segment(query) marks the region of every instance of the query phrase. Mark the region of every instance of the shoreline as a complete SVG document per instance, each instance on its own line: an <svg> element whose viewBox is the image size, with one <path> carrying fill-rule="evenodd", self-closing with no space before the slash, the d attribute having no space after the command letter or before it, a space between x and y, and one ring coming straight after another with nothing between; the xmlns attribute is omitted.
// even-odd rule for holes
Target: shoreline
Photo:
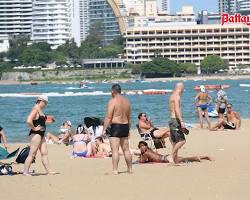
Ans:
<svg viewBox="0 0 250 200"><path fill-rule="evenodd" d="M220 76L218 75L214 75L212 76L195 76L179 77L159 78L146 78L142 81L156 82L160 82L177 81L186 81L190 80L197 81L204 80L202 81L211 80L235 80L250 79L250 75L224 75ZM68 83L79 83L79 81L70 80L64 79L66 80L61 80L41 81L16 81L4 80L0 80L0 85L22 85L35 83L38 84L44 84L53 83L57 84ZM125 83L136 79L130 78L121 79L117 78L118 79L112 79L109 81L114 80L123 83Z"/></svg>

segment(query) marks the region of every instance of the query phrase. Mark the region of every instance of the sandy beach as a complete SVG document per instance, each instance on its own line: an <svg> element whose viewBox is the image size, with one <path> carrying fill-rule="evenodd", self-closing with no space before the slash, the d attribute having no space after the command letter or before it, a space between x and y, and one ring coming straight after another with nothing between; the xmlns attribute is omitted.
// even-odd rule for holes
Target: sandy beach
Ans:
<svg viewBox="0 0 250 200"><path fill-rule="evenodd" d="M51 166L60 174L47 176L43 174L44 171L40 161L40 155L37 156L36 163L30 168L35 170L35 176L31 177L23 177L22 175L6 176L0 176L1 199L14 200L34 199L38 200L51 199L100 199L104 200L109 199L129 200L138 199L162 199L187 200L203 199L233 200L237 199L244 200L250 199L250 175L249 171L250 161L250 135L248 130L250 129L250 120L244 120L240 130L232 131L228 130L222 131L211 132L205 129L194 128L186 138L187 142L183 149L178 153L183 156L200 155L209 155L214 157L216 161L204 161L200 163L188 163L181 166L173 166L166 164L134 164L133 169L134 173L131 175L125 173L126 167L123 157L121 157L119 168L120 174L116 176L110 174L111 170L111 158L81 158L71 159L70 155L72 148L71 146L57 145L49 145L49 155ZM136 130L132 130L131 133L130 147L136 148L137 144L140 139ZM169 154L171 148L169 141L167 141L167 148L162 151ZM11 150L18 146L24 147L28 144L11 144ZM24 165L14 165L14 170L22 170ZM134 160L138 159L134 155Z"/></svg>

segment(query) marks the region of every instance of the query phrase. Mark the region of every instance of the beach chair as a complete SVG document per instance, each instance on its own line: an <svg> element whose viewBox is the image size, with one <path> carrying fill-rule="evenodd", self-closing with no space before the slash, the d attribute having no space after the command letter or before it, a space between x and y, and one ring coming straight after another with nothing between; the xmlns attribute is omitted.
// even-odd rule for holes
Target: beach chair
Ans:
<svg viewBox="0 0 250 200"><path fill-rule="evenodd" d="M143 141L147 142L150 148L154 149L158 150L156 149L166 148L165 142L163 138L152 138L151 134L149 133L142 133L141 128L140 130L139 124L136 124L137 129L140 136Z"/></svg>
<svg viewBox="0 0 250 200"><path fill-rule="evenodd" d="M0 160L4 160L12 158L16 156L17 156L19 149L19 148L14 151L10 153L4 148L2 147L0 147Z"/></svg>

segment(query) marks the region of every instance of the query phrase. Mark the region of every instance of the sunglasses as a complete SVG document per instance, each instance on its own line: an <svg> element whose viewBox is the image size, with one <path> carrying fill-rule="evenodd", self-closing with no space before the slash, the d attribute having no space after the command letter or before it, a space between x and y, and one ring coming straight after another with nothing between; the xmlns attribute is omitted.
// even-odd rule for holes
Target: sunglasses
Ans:
<svg viewBox="0 0 250 200"><path fill-rule="evenodd" d="M142 115L142 117L147 117L147 115Z"/></svg>
<svg viewBox="0 0 250 200"><path fill-rule="evenodd" d="M233 108L230 106L231 107L226 107L229 109Z"/></svg>

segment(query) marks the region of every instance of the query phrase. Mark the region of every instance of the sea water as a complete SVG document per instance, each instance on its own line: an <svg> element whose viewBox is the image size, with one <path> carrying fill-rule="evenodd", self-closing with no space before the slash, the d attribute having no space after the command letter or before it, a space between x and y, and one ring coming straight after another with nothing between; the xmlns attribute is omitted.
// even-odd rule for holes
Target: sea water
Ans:
<svg viewBox="0 0 250 200"><path fill-rule="evenodd" d="M45 110L45 114L55 116L56 122L47 126L47 131L54 133L58 133L61 125L65 120L71 120L74 129L79 124L83 122L84 117L91 116L104 118L106 111L108 102L111 97L110 93L111 83L95 83L88 84L88 88L79 88L79 84L46 84L30 85L26 84L14 85L0 85L0 126L2 126L7 134L9 142L27 142L28 138L29 128L26 122L27 117L36 101L36 93L46 93L49 97L49 103ZM240 86L240 84L250 84L250 80L217 80L219 81L192 80L184 81L185 89L182 100L183 112L185 122L193 124L198 122L197 111L194 102L194 98L197 93L194 89L195 85L224 84L228 84L232 86L226 90L229 100L233 105L235 110L240 112L242 118L250 118L250 88ZM146 112L152 119L156 127L163 126L167 126L169 118L169 109L168 100L170 94L160 95L140 95L132 94L126 96L130 101L132 105L132 128L135 128L138 119L137 118L139 112ZM121 83L122 90L134 90L157 89L173 89L177 81L168 81L164 82L151 82ZM216 96L216 91L208 91L214 100Z"/></svg>

